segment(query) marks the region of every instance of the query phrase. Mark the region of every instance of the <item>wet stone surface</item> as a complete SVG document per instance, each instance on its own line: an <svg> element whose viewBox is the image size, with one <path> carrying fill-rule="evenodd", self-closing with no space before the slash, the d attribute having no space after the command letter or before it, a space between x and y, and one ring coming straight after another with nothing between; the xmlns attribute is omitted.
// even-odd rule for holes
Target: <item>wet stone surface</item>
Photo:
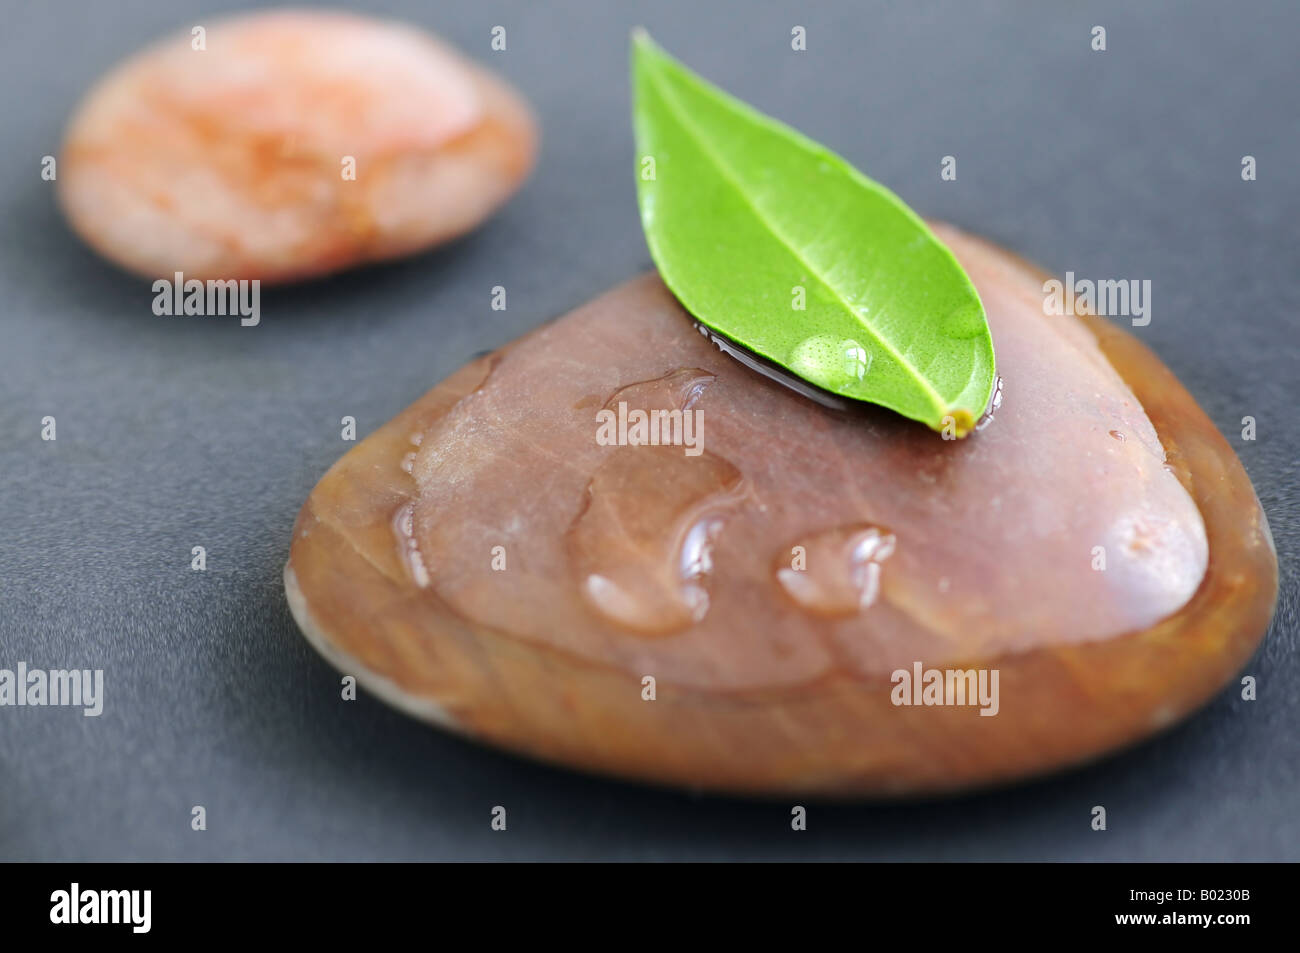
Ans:
<svg viewBox="0 0 1300 953"><path fill-rule="evenodd" d="M1276 569L1249 481L1191 399L1151 355L1104 344L1084 319L1043 315L1037 273L991 246L948 228L939 228L979 287L994 335L1005 390L995 420L958 442L877 408L825 409L712 348L654 275L636 279L453 376L344 458L317 487L299 519L288 575L292 606L309 638L376 674L371 683L394 704L436 701L446 722L497 744L582 767L658 781L742 791L811 790L838 795L946 789L1031 773L1085 758L1164 726L1228 677L1262 633ZM1000 716L981 719L970 708L906 709L890 703L891 673L923 666L1002 669ZM1237 576L1253 568L1252 584L1208 610L1198 600L1225 580L1209 573L1214 529L1191 491L1197 464L1233 472L1228 538L1244 541ZM597 439L599 412L620 404L644 412L700 414L701 447ZM1163 435L1134 390L1153 387L1145 401L1185 421ZM646 675L658 686L653 705L640 694ZM1161 653L1183 651L1172 668Z"/></svg>

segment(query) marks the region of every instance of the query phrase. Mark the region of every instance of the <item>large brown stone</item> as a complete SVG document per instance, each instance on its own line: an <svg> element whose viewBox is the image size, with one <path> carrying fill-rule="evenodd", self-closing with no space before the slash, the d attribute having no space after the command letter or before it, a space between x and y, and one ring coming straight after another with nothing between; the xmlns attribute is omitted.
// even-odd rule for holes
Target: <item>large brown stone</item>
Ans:
<svg viewBox="0 0 1300 953"><path fill-rule="evenodd" d="M1205 702L1244 664L1265 630L1276 594L1276 563L1264 516L1237 458L1174 376L1135 339L1098 318L1044 316L1041 274L1002 251L950 228L938 228L979 288L994 336L1005 399L989 426L956 443L879 408L828 411L712 349L655 275L642 276L451 376L340 460L315 488L298 519L285 578L291 606L305 634L334 664L398 707L497 746L587 770L685 787L747 793L870 796L943 791L1013 779L1083 761L1161 730ZM598 410L627 408L700 410L703 453L666 446L604 446L596 439ZM897 705L894 672L922 668L998 670L997 714L981 716L979 706ZM655 678L655 700L644 700L644 677Z"/></svg>

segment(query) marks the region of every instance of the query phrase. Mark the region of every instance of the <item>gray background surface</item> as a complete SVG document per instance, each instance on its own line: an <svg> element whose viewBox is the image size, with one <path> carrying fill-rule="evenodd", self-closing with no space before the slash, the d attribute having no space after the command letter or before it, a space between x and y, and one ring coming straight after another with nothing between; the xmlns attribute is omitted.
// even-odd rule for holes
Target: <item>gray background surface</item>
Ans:
<svg viewBox="0 0 1300 953"><path fill-rule="evenodd" d="M261 327L243 330L232 318L155 318L150 287L99 260L64 227L39 168L78 98L108 67L162 33L211 21L231 3L117 2L1 2L0 20L0 666L104 668L108 701L99 719L68 709L0 708L0 859L444 859L453 858L1300 859L1300 665L1297 661L1297 219L1300 213L1296 40L1300 11L1293 3L925 3L471 2L354 3L431 27L515 82L540 113L544 143L535 176L499 216L464 241L409 261L263 294ZM1245 704L1231 688L1198 715L1147 745L1060 777L941 803L813 807L807 833L791 834L788 804L697 798L592 779L522 761L445 736L368 698L341 703L337 677L296 632L280 583L294 515L315 482L343 451L338 418L355 414L363 437L476 352L502 343L650 266L635 208L626 70L627 34L637 23L709 78L833 147L927 213L984 234L1060 273L1153 280L1153 322L1141 331L1238 449L1273 524L1284 590L1271 633L1247 671L1259 677L1259 701ZM1108 807L1110 831L1098 835L1088 826L1091 805ZM490 832L489 809L508 806L510 831ZM492 25L507 26L509 52L489 52ZM1091 25L1108 27L1108 52L1089 51ZM490 287L508 286L509 311L489 310ZM789 50L792 24L808 28L808 52ZM958 181L939 181L942 155L958 157ZM191 545L208 550L208 572L189 571ZM1258 182L1241 181L1242 155L1258 157ZM39 440L42 416L58 417L57 442ZM208 831L189 830L193 804L207 807ZM1257 417L1258 441L1240 441L1240 418Z"/></svg>

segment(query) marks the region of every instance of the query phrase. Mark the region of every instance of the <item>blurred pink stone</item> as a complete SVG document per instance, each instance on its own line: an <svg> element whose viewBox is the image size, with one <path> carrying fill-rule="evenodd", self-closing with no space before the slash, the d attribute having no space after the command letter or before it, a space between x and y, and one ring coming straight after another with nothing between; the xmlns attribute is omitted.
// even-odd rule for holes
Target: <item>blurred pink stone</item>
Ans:
<svg viewBox="0 0 1300 953"><path fill-rule="evenodd" d="M273 11L213 23L200 40L187 31L151 47L110 72L85 97L68 126L59 166L60 199L72 227L94 248L123 267L150 277L259 278L267 282L293 280L422 250L468 231L488 216L517 188L535 161L536 129L527 105L509 86L432 36L415 28L339 12Z"/></svg>

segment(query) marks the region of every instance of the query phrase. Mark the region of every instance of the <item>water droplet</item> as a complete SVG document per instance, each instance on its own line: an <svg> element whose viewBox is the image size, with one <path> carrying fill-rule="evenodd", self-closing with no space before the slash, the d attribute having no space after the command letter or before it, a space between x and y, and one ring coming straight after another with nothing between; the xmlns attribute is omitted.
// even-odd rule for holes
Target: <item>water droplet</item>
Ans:
<svg viewBox="0 0 1300 953"><path fill-rule="evenodd" d="M797 546L802 547L802 566L798 557L792 557L793 547L784 551L775 569L777 581L791 598L802 607L816 614L833 617L853 615L874 604L879 594L881 565L894 551L897 542L894 536L882 527L860 522L815 534L799 542Z"/></svg>
<svg viewBox="0 0 1300 953"><path fill-rule="evenodd" d="M698 368L678 368L659 378L632 383L616 390L604 403L605 409L615 409L620 401L625 402L629 408L644 410L687 410L692 408L715 378L711 372Z"/></svg>
<svg viewBox="0 0 1300 953"><path fill-rule="evenodd" d="M863 380L871 364L871 357L865 349L855 341L848 340L843 343L845 364L844 368L847 375L859 381Z"/></svg>
<svg viewBox="0 0 1300 953"><path fill-rule="evenodd" d="M586 504L569 529L566 542L582 596L589 606L617 625L651 636L680 630L703 618L709 607L708 583L713 569L713 545L723 527L726 510L741 498L742 474L728 462L708 452L689 458L673 447L617 447L595 473L588 486Z"/></svg>
<svg viewBox="0 0 1300 953"><path fill-rule="evenodd" d="M988 406L975 425L975 430L982 430L993 422L995 413L1002 405L1004 382L1002 376L996 376L993 389Z"/></svg>
<svg viewBox="0 0 1300 953"><path fill-rule="evenodd" d="M782 385L823 406L842 411L849 405L847 401L811 383L805 378L776 362L760 356L747 348L708 329L699 322L694 326L714 344L716 348L750 369Z"/></svg>
<svg viewBox="0 0 1300 953"><path fill-rule="evenodd" d="M804 378L830 390L843 389L863 380L871 367L872 355L857 341L829 335L816 335L805 339L795 346L789 358L790 369Z"/></svg>
<svg viewBox="0 0 1300 953"><path fill-rule="evenodd" d="M393 532L398 544L399 557L418 587L424 588L429 585L430 579L414 533L414 505L409 503L397 509L392 521Z"/></svg>

